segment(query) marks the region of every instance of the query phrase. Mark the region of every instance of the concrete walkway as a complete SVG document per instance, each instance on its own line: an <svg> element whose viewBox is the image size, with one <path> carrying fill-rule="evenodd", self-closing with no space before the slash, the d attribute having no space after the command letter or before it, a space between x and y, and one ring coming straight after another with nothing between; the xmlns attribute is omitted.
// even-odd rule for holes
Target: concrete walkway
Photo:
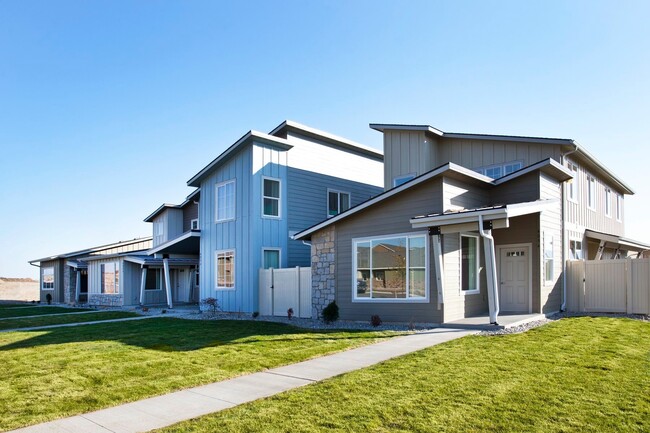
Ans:
<svg viewBox="0 0 650 433"><path fill-rule="evenodd" d="M152 315L150 316L145 316L131 317L112 319L73 323L69 323L49 325L30 327L19 328L0 330L0 333L5 332L34 331L51 329L53 328L70 327L99 324L102 324L114 322L120 322L164 317L157 315Z"/></svg>
<svg viewBox="0 0 650 433"><path fill-rule="evenodd" d="M441 328L389 339L385 341L306 361L243 376L228 380L175 392L81 415L71 417L20 429L14 432L45 433L129 433L144 432L164 427L186 420L216 412L330 378L342 374L374 365L381 362L471 334L478 331Z"/></svg>
<svg viewBox="0 0 650 433"><path fill-rule="evenodd" d="M89 310L87 311L76 311L60 313L45 314L35 315L22 316L8 317L0 318L0 321L7 320L21 319L32 318L49 317L67 315L76 315L83 314L96 313L110 310Z"/></svg>

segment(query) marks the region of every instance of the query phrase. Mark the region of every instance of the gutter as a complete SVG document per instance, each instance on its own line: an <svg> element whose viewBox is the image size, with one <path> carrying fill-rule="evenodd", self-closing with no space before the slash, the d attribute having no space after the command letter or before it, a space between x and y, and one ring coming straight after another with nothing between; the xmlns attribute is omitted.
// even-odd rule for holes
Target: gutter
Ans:
<svg viewBox="0 0 650 433"><path fill-rule="evenodd" d="M562 193L562 231L563 235L562 258L563 291L562 298L562 303L560 309L561 312L566 311L567 295L567 277L566 275L567 271L566 266L568 241L568 235L566 226L567 224L567 217L566 206L567 202L566 198L567 186L566 182L563 182ZM574 143L574 149L561 154L560 163L564 166L566 156L578 151L578 145Z"/></svg>

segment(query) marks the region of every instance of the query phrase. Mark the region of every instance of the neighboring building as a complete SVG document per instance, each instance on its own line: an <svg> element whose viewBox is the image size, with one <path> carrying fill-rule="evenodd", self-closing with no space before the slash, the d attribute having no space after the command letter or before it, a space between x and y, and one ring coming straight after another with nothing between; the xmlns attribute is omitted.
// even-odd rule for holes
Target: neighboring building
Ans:
<svg viewBox="0 0 650 433"><path fill-rule="evenodd" d="M124 291L124 284L120 278L120 267L111 268L112 265L93 267L97 263L111 263L121 261L112 259L107 261L107 257L114 257L138 251L145 251L151 248L151 237L145 237L86 249L52 256L30 261L32 265L40 267L40 302L46 302L48 293L52 296L52 302L72 304L83 302L101 304L98 300L106 295L110 298L121 298ZM112 284L107 281L112 274ZM106 280L106 285L102 282Z"/></svg>
<svg viewBox="0 0 650 433"><path fill-rule="evenodd" d="M30 278L12 278L0 277L0 301L34 301L38 299L40 295L39 282Z"/></svg>
<svg viewBox="0 0 650 433"><path fill-rule="evenodd" d="M268 134L251 130L187 182L189 186L200 188L201 194L198 221L200 232L200 299L215 297L224 311L243 312L258 311L258 285L260 268L281 268L310 265L310 247L302 242L289 239L291 235L328 217L332 217L382 192L383 156L381 152L333 135L286 120Z"/></svg>
<svg viewBox="0 0 650 433"><path fill-rule="evenodd" d="M342 319L365 320L377 313L386 321L447 323L469 317L489 315L491 323L497 322L499 313L549 313L562 310L565 297L563 278L566 258L618 258L650 248L644 244L624 238L624 195L633 193L632 189L572 140L562 139L447 133L429 126L373 124L372 128L384 133L384 193L295 235L293 239L312 241L313 318L319 316L324 306L336 299Z"/></svg>

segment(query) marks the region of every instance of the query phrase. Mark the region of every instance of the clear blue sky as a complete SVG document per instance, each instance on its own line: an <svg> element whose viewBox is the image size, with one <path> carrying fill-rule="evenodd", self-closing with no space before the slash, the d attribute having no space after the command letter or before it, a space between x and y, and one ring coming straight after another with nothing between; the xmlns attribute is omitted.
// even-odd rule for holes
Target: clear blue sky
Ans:
<svg viewBox="0 0 650 433"><path fill-rule="evenodd" d="M27 260L150 234L152 228L141 220L164 202L181 202L190 191L184 182L249 129L268 131L287 118L380 148L382 134L368 129L369 122L426 123L447 131L563 137L576 139L634 188L638 194L626 200L627 236L650 242L644 219L649 215L650 186L648 180L650 102L650 2L644 1L299 1L291 2L151 1L49 1L7 0L0 2L0 277L38 276Z"/></svg>

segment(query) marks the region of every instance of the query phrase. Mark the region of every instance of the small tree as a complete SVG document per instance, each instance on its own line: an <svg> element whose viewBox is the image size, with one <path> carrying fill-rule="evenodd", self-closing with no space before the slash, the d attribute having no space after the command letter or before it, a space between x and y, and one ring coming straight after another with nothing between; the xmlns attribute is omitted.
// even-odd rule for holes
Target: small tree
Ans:
<svg viewBox="0 0 650 433"><path fill-rule="evenodd" d="M208 297L202 301L203 304L209 306L207 307L211 308L212 312L215 313L218 311L219 307L218 301L217 299L212 297Z"/></svg>
<svg viewBox="0 0 650 433"><path fill-rule="evenodd" d="M322 316L325 323L330 323L338 320L339 316L339 308L335 301L333 301L325 307L322 312Z"/></svg>

